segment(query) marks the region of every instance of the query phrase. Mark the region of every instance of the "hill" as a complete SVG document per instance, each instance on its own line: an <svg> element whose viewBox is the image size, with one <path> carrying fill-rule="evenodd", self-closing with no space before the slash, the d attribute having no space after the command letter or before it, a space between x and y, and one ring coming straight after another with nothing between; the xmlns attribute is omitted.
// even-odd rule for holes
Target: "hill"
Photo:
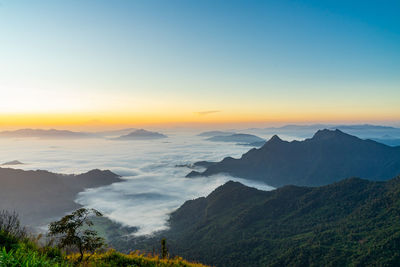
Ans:
<svg viewBox="0 0 400 267"><path fill-rule="evenodd" d="M52 218L61 216L65 213L80 207L74 201L76 194L88 188L98 187L121 181L120 177L110 171L92 170L86 173L75 175L66 175L53 173L43 170L29 171L7 168L0 168L0 210L14 210L20 214L22 223L35 226L48 222Z"/></svg>
<svg viewBox="0 0 400 267"><path fill-rule="evenodd" d="M61 250L57 245L57 240L40 242L41 235L36 237L27 232L19 223L18 219L14 214L5 212L0 212L0 266L21 266L54 267L65 267L78 266L82 267L95 266L110 267L121 266L152 267L206 267L199 263L192 263L182 259L181 257L161 257L156 253L145 255L137 251L133 251L128 254L121 253L113 249L99 250L92 254L85 253L82 261L80 261L80 255L72 248Z"/></svg>
<svg viewBox="0 0 400 267"><path fill-rule="evenodd" d="M191 260L197 260L216 266L396 266L400 260L400 177L385 182L376 182L353 178L322 187L309 187L287 186L271 191L262 191L231 181L213 191L210 195L186 202L170 216L170 229L159 234L169 240L170 250ZM147 241L147 247L151 248L151 242Z"/></svg>
<svg viewBox="0 0 400 267"><path fill-rule="evenodd" d="M163 134L155 132L148 131L143 129L139 129L139 130L134 131L126 135L123 135L119 137L114 139L115 140L149 140L156 139L167 138L167 136Z"/></svg>
<svg viewBox="0 0 400 267"><path fill-rule="evenodd" d="M339 130L319 130L312 138L301 141L295 141L289 142L281 140L278 136L274 136L259 149L252 149L246 153L239 159L228 157L219 162L208 167L204 172L200 173L193 171L187 177L192 177L201 175L208 176L219 173L227 173L234 176L263 181L269 185L277 187L291 184L309 186L325 185L349 177L355 176L373 180L386 180L400 174L400 147L392 147L370 140L363 140L345 133Z"/></svg>

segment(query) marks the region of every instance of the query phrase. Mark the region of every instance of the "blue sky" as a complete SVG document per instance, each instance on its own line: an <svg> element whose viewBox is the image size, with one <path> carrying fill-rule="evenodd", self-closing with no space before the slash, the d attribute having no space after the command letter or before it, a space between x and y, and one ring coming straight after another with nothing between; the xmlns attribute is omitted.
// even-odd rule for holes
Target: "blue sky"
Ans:
<svg viewBox="0 0 400 267"><path fill-rule="evenodd" d="M101 120L105 114L128 114L126 121L182 122L195 121L322 121L371 120L400 121L400 1L148 1L18 1L2 0L0 7L0 88L5 100L0 106L0 114L76 114ZM209 110L219 111L202 117L198 113Z"/></svg>

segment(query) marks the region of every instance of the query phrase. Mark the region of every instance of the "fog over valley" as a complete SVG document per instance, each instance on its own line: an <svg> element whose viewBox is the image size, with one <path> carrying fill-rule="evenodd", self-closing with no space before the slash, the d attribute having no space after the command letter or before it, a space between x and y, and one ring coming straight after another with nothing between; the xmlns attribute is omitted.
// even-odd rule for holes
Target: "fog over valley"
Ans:
<svg viewBox="0 0 400 267"><path fill-rule="evenodd" d="M76 202L86 207L92 207L98 209L111 219L124 225L140 227L134 235L145 235L167 228L168 214L188 200L207 195L213 190L229 180L240 181L244 184L268 191L273 188L262 183L231 177L223 174L205 178L184 178L193 168L185 167L195 162L203 160L212 161L218 161L228 156L239 157L252 147L241 146L234 143L218 142L210 142L192 132L173 131L168 133L168 138L153 140L118 141L105 139L65 140L26 139L22 138L6 139L0 139L0 144L3 151L0 162L6 163L17 160L23 164L8 167L29 170L41 169L57 173L68 174L83 173L93 169L107 169L121 176L124 181L107 186L87 190L78 194Z"/></svg>

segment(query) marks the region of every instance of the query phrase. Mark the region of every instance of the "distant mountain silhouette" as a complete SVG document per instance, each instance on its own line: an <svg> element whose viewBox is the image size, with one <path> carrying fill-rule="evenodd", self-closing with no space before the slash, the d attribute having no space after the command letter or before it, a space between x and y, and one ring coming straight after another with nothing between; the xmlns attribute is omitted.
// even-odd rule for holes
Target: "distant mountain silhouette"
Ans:
<svg viewBox="0 0 400 267"><path fill-rule="evenodd" d="M393 127L389 126L374 125L368 124L354 124L346 125L324 124L312 124L310 125L287 125L280 127L274 127L264 128L267 130L303 130L307 129L310 130L329 129L350 130L354 130L383 131L387 132L388 131L399 131L400 129L400 128Z"/></svg>
<svg viewBox="0 0 400 267"><path fill-rule="evenodd" d="M134 128L127 128L125 129L114 130L102 131L93 133L99 136L106 137L117 137L119 136L128 134L138 129Z"/></svg>
<svg viewBox="0 0 400 267"><path fill-rule="evenodd" d="M114 139L115 140L147 140L156 139L167 138L167 136L163 134L155 132L148 131L143 129L140 129L126 135L124 135Z"/></svg>
<svg viewBox="0 0 400 267"><path fill-rule="evenodd" d="M21 129L13 131L4 131L0 132L0 137L7 138L30 138L53 139L70 139L91 138L96 137L96 135L91 133L80 132L76 132L65 130L47 129L49 130L41 129Z"/></svg>
<svg viewBox="0 0 400 267"><path fill-rule="evenodd" d="M208 132L203 132L197 135L200 136L206 137L221 136L228 136L236 133L232 132L218 131L217 131L206 131Z"/></svg>
<svg viewBox="0 0 400 267"><path fill-rule="evenodd" d="M17 211L24 223L38 226L39 225L46 222L54 217L60 216L80 206L74 202L77 194L85 189L102 186L121 181L120 177L108 170L102 171L97 169L78 175L66 175L53 173L43 170L29 171L7 168L0 168L0 210L4 209Z"/></svg>
<svg viewBox="0 0 400 267"><path fill-rule="evenodd" d="M20 165L25 164L17 160L13 160L13 161L6 162L1 164L2 166L13 165Z"/></svg>
<svg viewBox="0 0 400 267"><path fill-rule="evenodd" d="M400 222L398 218L400 211L400 177L384 182L374 182L356 178L346 179L336 183L320 187L309 187L287 186L271 191L262 191L231 181L219 187L207 196L185 202L181 207L171 214L169 223L170 229L160 233L151 240L145 240L145 244L136 242L128 243L125 247L133 246L150 250L157 244L162 236L169 241L170 250L187 258L215 266L398 266L400 259L399 245L400 241ZM317 138L330 138L327 136L320 136Z"/></svg>
<svg viewBox="0 0 400 267"><path fill-rule="evenodd" d="M245 143L249 144L250 143L262 142L265 141L265 140L257 136L249 134L243 134L237 133L239 134L226 135L218 136L214 136L206 139L206 140L218 142L228 142Z"/></svg>
<svg viewBox="0 0 400 267"><path fill-rule="evenodd" d="M385 135L391 134L394 138L400 138L400 128L388 126L375 125L365 124L344 125L322 124L313 124L311 125L287 125L280 127L272 127L261 129L251 129L258 133L267 134L276 134L290 136L295 137L308 138L312 136L316 131L323 129L328 129L333 130L338 129L349 134L354 135L360 138L365 139L381 138Z"/></svg>
<svg viewBox="0 0 400 267"><path fill-rule="evenodd" d="M262 181L272 186L277 187L290 184L312 186L329 184L347 177L357 176L371 180L385 180L400 174L400 147L392 147L369 140L363 140L345 133L339 130L325 130L318 131L310 140L289 142L281 140L278 136L274 136L259 149L252 149L246 153L239 159L228 157L216 164L209 166L203 173L191 172L187 177L193 177L201 175L208 176L219 173L227 173L234 176Z"/></svg>

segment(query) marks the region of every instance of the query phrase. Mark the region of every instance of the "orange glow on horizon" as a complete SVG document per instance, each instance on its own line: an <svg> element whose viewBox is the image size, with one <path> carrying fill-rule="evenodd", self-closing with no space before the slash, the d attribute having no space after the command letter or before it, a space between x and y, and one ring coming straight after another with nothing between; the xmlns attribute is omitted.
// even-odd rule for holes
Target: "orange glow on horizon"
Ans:
<svg viewBox="0 0 400 267"><path fill-rule="evenodd" d="M91 113L53 114L0 114L0 128L17 128L26 127L30 128L51 127L84 128L110 128L132 126L150 126L161 125L165 126L172 125L214 125L218 124L225 125L232 124L230 125L241 124L245 125L268 124L303 123L318 123L322 122L327 123L349 123L379 121L399 121L400 117L386 116L379 114L372 116L368 114L356 114L350 116L344 112L334 114L326 112L315 113L302 111L295 114L289 112L285 113L272 112L268 114L234 113L226 114L222 112L210 115L201 116L195 113L187 114L131 114Z"/></svg>

